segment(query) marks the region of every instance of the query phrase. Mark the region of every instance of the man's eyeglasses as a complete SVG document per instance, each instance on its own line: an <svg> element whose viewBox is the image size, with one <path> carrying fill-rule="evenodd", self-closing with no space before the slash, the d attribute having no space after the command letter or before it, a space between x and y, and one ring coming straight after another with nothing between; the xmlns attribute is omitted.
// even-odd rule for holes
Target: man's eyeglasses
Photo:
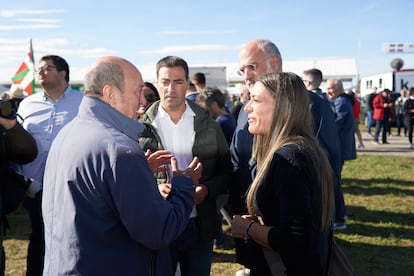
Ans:
<svg viewBox="0 0 414 276"><path fill-rule="evenodd" d="M243 76L245 73L247 69L247 71L251 71L255 72L257 67L257 64L248 64L246 65L245 65L239 68L237 73L241 76Z"/></svg>
<svg viewBox="0 0 414 276"><path fill-rule="evenodd" d="M44 65L42 66L41 66L37 68L37 72L44 71L44 72L49 71L52 69L56 69L56 66L50 65Z"/></svg>

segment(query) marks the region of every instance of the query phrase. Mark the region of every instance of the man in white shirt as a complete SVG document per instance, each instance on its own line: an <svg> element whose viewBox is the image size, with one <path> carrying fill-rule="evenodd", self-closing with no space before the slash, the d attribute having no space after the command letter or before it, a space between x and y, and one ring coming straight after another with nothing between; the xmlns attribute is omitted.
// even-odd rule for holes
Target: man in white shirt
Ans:
<svg viewBox="0 0 414 276"><path fill-rule="evenodd" d="M216 197L220 194L226 193L231 178L232 170L230 159L229 147L219 126L209 115L206 111L193 102L185 99L186 91L190 82L187 62L179 57L168 56L157 62L157 87L160 94L160 102L154 103L139 120L145 124L146 129L139 140L140 144L144 151L149 150L153 152L164 149L168 150L178 159L178 169L184 170L196 155L202 164L203 170L199 183L195 183L196 195L195 205L190 217L190 221L183 233L171 246L172 271L174 271L179 261L181 276L192 275L210 275L214 239L218 229L218 224L216 204ZM164 197L168 197L170 189L169 184L170 172L158 172L157 179Z"/></svg>

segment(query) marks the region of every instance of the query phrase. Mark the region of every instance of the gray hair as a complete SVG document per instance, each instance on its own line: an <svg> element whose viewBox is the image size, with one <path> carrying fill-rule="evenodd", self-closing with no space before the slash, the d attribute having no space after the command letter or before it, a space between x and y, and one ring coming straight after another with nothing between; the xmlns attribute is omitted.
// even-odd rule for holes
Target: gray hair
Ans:
<svg viewBox="0 0 414 276"><path fill-rule="evenodd" d="M268 40L258 40L257 43L258 47L264 52L266 60L267 67L270 68L271 68L271 62L270 64L271 57L275 56L279 59L280 63L280 70L282 70L282 57L280 52L278 48L272 41Z"/></svg>
<svg viewBox="0 0 414 276"><path fill-rule="evenodd" d="M342 80L335 80L335 84L336 88L341 89L339 90L344 91L343 83Z"/></svg>
<svg viewBox="0 0 414 276"><path fill-rule="evenodd" d="M94 96L103 97L103 87L108 84L116 87L122 91L125 83L124 78L124 74L122 68L118 64L111 62L101 62L89 70L86 74L84 80L85 92L84 94L88 96Z"/></svg>

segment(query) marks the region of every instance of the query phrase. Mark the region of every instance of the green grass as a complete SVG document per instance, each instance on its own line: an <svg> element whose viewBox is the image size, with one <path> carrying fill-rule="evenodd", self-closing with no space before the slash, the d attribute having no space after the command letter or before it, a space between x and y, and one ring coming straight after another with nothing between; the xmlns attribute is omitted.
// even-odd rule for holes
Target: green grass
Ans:
<svg viewBox="0 0 414 276"><path fill-rule="evenodd" d="M343 179L342 183L346 202L348 218L347 222L348 228L345 232L337 232L336 237L338 243L344 250L352 262L357 275L414 275L414 160L410 158L368 155L359 155L357 160L346 162L343 171ZM215 254L212 275L235 275L235 271L240 270L240 265L230 263L234 261L233 250L217 250ZM223 260L227 257L231 262Z"/></svg>
<svg viewBox="0 0 414 276"><path fill-rule="evenodd" d="M347 230L336 234L337 240L351 260L358 275L414 275L414 159L408 158L387 156L359 155L357 160L351 161L346 163L343 170L343 187L347 209ZM27 216L24 211L19 210L10 217L12 231L6 238L4 242L7 256L6 275L25 275L25 259L27 247L27 238L29 233ZM214 253L214 257L211 275L233 275L243 267L235 262L234 249L217 249ZM232 248L232 239L228 234L228 226L224 225L226 236L226 246Z"/></svg>
<svg viewBox="0 0 414 276"><path fill-rule="evenodd" d="M342 233L338 233L337 237L348 253L359 275L414 275L414 167L414 159L386 156L360 155L357 160L347 163L343 172L343 186L347 208L348 222L348 230Z"/></svg>

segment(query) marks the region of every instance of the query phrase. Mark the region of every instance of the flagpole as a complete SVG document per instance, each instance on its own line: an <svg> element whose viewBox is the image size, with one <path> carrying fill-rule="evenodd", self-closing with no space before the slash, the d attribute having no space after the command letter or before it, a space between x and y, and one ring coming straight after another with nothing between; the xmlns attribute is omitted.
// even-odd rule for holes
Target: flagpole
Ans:
<svg viewBox="0 0 414 276"><path fill-rule="evenodd" d="M13 75L12 80L14 84L22 86L23 90L29 95L35 92L35 74L34 57L31 38L28 39L29 44L29 48L25 59L18 69L14 76Z"/></svg>
<svg viewBox="0 0 414 276"><path fill-rule="evenodd" d="M33 77L32 82L32 93L35 93L35 81L36 73L35 69L34 54L32 44L32 39L31 37L27 40L29 40L29 53L32 66Z"/></svg>

